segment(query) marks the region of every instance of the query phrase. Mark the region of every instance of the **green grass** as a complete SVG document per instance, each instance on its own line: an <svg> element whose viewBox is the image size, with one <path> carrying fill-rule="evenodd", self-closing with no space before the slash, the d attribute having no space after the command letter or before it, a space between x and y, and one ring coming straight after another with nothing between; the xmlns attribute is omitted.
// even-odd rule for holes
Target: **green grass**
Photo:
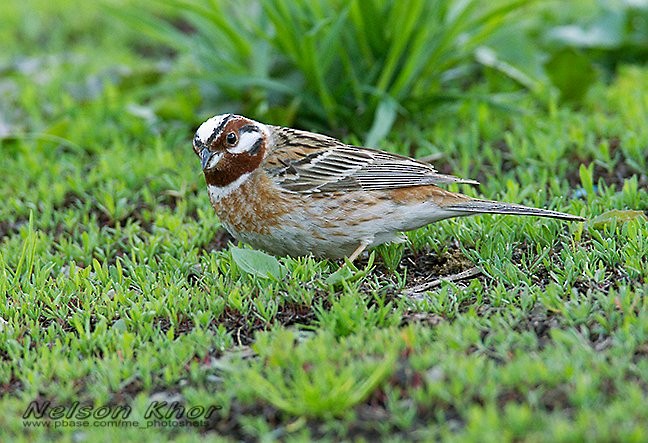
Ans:
<svg viewBox="0 0 648 443"><path fill-rule="evenodd" d="M255 440L365 439L487 441L648 440L648 346L648 220L639 211L648 211L648 67L622 66L610 84L596 83L578 109L554 102L538 105L532 96L521 96L515 113L480 100L464 100L450 108L397 125L379 147L420 157L439 153L438 169L481 180L478 188L460 188L470 194L561 210L588 217L587 224L498 216L482 216L441 222L408 234L409 244L381 247L350 271L338 271L341 263L304 258L261 261L247 250L224 245L190 141L197 124L208 116L195 112L201 104L197 91L171 96L169 84L178 80L165 50L111 19L99 3L52 5L40 0L2 4L4 51L0 57L0 153L3 171L0 204L0 441L64 441ZM152 401L177 401L186 408L217 407L216 413L195 426L142 429L123 426L106 427L106 419L84 428L53 428L60 420L40 420L53 427L27 428L21 416L33 400L59 405L130 406L132 419L146 426L145 412ZM416 297L402 296L407 288L473 267L481 268L478 278L440 285ZM486 82L470 86L474 97L489 93Z"/></svg>

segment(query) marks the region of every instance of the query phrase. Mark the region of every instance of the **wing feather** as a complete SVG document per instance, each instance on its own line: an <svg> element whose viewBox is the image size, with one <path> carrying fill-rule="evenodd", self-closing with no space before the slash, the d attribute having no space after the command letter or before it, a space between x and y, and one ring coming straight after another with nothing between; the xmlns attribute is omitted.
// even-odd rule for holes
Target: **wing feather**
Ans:
<svg viewBox="0 0 648 443"><path fill-rule="evenodd" d="M332 138L313 133L286 128L274 127L275 133L274 148L266 160L265 168L279 186L290 192L309 193L343 192L357 190L384 190L415 186L461 183L478 184L475 180L462 179L449 175L439 174L431 165L400 155L366 148L347 145Z"/></svg>

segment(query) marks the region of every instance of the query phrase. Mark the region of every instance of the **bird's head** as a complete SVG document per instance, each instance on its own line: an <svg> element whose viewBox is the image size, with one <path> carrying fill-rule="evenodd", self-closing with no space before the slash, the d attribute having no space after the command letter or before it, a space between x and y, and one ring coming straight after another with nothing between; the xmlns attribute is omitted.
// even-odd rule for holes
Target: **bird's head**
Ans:
<svg viewBox="0 0 648 443"><path fill-rule="evenodd" d="M215 116L202 123L196 132L193 141L193 149L200 159L207 184L211 186L223 187L230 185L258 168L266 153L269 131L265 124L234 114L224 114Z"/></svg>

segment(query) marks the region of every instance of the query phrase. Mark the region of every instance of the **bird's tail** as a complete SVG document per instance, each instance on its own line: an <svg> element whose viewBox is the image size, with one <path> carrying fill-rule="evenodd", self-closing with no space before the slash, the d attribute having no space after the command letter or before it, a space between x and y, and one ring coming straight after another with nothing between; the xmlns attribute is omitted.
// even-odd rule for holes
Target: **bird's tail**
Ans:
<svg viewBox="0 0 648 443"><path fill-rule="evenodd" d="M475 199L471 199L464 202L452 204L444 207L443 209L465 213L462 215L469 215L479 213L499 214L520 215L536 216L560 219L571 221L586 221L583 217L573 215L555 211L529 207L521 205L494 201Z"/></svg>

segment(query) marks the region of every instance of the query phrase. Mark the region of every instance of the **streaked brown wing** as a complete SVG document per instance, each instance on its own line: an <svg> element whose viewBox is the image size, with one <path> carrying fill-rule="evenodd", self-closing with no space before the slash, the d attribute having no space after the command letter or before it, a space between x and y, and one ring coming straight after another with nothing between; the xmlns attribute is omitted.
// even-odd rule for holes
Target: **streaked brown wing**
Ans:
<svg viewBox="0 0 648 443"><path fill-rule="evenodd" d="M316 134L300 131L288 130L292 132L284 143L278 143L264 166L279 186L290 192L307 193L321 193L360 190L386 190L414 186L459 183L477 184L476 181L457 178L453 176L440 174L430 165L396 154L360 147L346 145L334 139ZM283 141L285 133L279 132L278 140Z"/></svg>
<svg viewBox="0 0 648 443"><path fill-rule="evenodd" d="M344 146L345 144L334 138L310 132L285 127L272 126L273 139L271 140L272 150L272 154L265 159L264 167L269 168L278 168L285 167L287 163L301 160L310 155L327 149Z"/></svg>

